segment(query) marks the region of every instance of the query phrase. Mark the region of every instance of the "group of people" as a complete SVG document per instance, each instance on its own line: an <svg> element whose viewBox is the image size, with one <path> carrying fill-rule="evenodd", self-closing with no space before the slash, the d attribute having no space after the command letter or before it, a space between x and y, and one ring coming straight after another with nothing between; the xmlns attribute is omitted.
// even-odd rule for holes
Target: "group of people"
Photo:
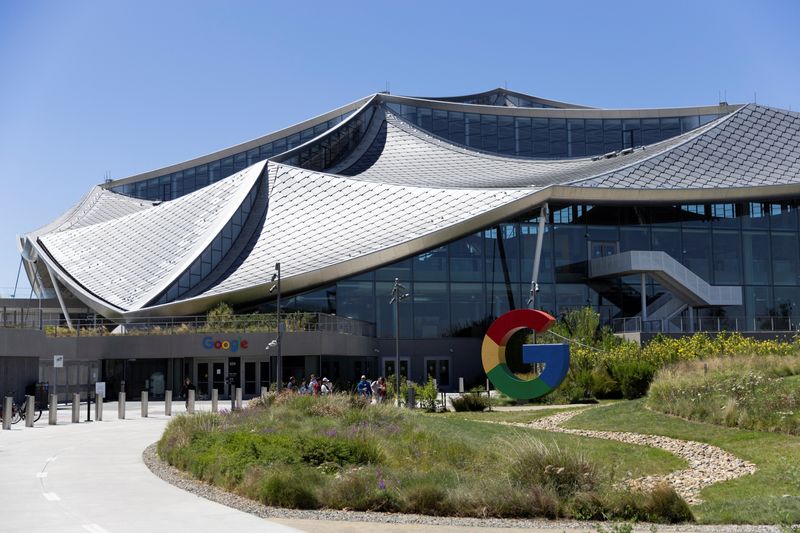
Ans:
<svg viewBox="0 0 800 533"><path fill-rule="evenodd" d="M377 403L381 403L385 401L387 393L387 384L384 377L380 377L374 381L370 382L365 375L362 375L360 380L356 387L356 391L358 395L367 398L374 399Z"/></svg>
<svg viewBox="0 0 800 533"><path fill-rule="evenodd" d="M311 395L315 396L332 394L333 390L333 385L326 376L320 380L313 374L311 374L308 380L303 379L298 387L295 377L290 377L287 383L286 388L292 392L296 392L302 395Z"/></svg>

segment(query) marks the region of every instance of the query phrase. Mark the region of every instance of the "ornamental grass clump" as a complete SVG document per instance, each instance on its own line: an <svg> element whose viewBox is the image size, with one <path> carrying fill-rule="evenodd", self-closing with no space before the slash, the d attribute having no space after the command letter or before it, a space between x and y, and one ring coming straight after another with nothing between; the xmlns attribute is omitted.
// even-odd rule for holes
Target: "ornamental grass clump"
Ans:
<svg viewBox="0 0 800 533"><path fill-rule="evenodd" d="M157 446L161 458L201 480L271 506L306 509L322 508L472 517L577 517L573 503L583 494L600 494L613 488L613 480L599 474L596 465L574 449L535 439L520 430L400 409L390 405L372 405L345 395L314 397L285 393L271 396L239 412L180 416L171 421ZM600 499L599 513L612 515L607 501Z"/></svg>

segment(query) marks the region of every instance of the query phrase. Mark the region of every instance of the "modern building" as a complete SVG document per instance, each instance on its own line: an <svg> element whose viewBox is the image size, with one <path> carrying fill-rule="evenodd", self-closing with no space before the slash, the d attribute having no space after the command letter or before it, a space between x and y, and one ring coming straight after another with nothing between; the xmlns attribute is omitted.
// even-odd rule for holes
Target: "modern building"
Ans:
<svg viewBox="0 0 800 533"><path fill-rule="evenodd" d="M59 219L19 239L25 270L37 294L62 301L62 327L104 326L108 335L69 338L75 345L54 347L65 339L42 335L42 369L49 365L53 349L68 351L67 360L94 361L108 383L137 375L137 386L152 388L153 378L175 384L186 373L205 391L214 386L225 390L230 376L249 393L276 377L277 348L282 348L282 378L315 372L346 382L364 374L394 373L396 326L390 294L397 278L408 295L399 305L401 372L418 381L431 374L446 389L464 376L469 384L483 381L479 345L489 322L506 311L528 305L557 314L589 304L599 311L603 322L619 330L681 332L728 329L747 331L794 330L800 299L800 114L753 104L654 109L595 109L497 89L465 97L428 98L375 94L276 133L162 169L97 185ZM276 346L275 333L227 327L224 333L165 334L203 321L207 311L224 301L246 320L274 320L279 291L281 313L293 321ZM91 311L75 317L64 302L77 299ZM280 290L273 289L276 264L280 264Z"/></svg>

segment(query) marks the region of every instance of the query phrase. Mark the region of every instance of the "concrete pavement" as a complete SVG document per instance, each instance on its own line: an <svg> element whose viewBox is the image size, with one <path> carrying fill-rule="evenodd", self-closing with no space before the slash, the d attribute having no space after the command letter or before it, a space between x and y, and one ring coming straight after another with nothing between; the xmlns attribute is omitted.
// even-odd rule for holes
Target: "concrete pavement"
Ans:
<svg viewBox="0 0 800 533"><path fill-rule="evenodd" d="M59 426L48 426L46 411L34 428L25 428L22 422L13 426L12 431L0 431L0 506L5 510L0 519L0 531L18 533L58 532L71 533L120 533L204 531L295 532L300 530L259 518L201 498L174 487L154 476L143 463L141 455L144 448L158 440L168 420L163 413L163 402L151 402L151 416L142 420L139 402L127 402L126 420L117 420L117 403L106 403L103 422L72 424L70 407L59 408ZM183 411L183 402L174 402L174 412ZM210 404L200 402L199 408L210 411ZM86 409L84 404L81 414L84 421Z"/></svg>

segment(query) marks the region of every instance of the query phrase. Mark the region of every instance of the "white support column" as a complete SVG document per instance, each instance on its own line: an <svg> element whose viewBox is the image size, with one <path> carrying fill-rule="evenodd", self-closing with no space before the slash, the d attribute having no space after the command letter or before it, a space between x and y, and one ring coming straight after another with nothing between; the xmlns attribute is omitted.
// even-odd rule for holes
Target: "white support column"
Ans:
<svg viewBox="0 0 800 533"><path fill-rule="evenodd" d="M641 304L642 330L644 330L644 324L648 319L647 315L646 284L646 274L641 272Z"/></svg>
<svg viewBox="0 0 800 533"><path fill-rule="evenodd" d="M58 300L68 326L70 330L74 329L67 309L58 286L58 282L56 277L49 265L46 265L47 270L50 277Z"/></svg>
<svg viewBox="0 0 800 533"><path fill-rule="evenodd" d="M531 310L535 308L535 296L538 289L538 278L544 234L549 211L547 203L544 203L540 210L537 234L537 238L532 273L532 277L529 296L528 306Z"/></svg>

